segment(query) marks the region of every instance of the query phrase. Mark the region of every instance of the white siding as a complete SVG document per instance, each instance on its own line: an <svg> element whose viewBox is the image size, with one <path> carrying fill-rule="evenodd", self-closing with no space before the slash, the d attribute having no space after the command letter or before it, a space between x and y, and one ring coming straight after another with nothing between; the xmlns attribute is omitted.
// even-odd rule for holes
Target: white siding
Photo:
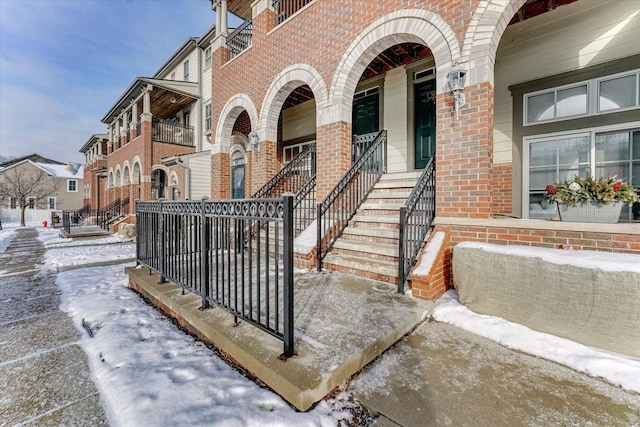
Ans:
<svg viewBox="0 0 640 427"><path fill-rule="evenodd" d="M311 100L287 109L283 111L283 141L287 141L315 134L316 132L316 109L315 100Z"/></svg>
<svg viewBox="0 0 640 427"><path fill-rule="evenodd" d="M190 200L196 200L206 196L207 197L211 197L211 158L210 153L206 152L199 156L189 158L190 175Z"/></svg>
<svg viewBox="0 0 640 427"><path fill-rule="evenodd" d="M582 68L640 53L640 10L638 1L617 0L609 1L581 0L542 15L508 27L503 36L497 52L495 70L494 143L494 164L512 163L512 99L508 86Z"/></svg>
<svg viewBox="0 0 640 427"><path fill-rule="evenodd" d="M408 162L407 158L408 134L407 136L408 120L407 112L408 104L407 72L404 67L398 67L386 73L384 84L384 99L383 114L384 126L387 130L388 143L387 147L388 161L388 172L401 172L406 171Z"/></svg>

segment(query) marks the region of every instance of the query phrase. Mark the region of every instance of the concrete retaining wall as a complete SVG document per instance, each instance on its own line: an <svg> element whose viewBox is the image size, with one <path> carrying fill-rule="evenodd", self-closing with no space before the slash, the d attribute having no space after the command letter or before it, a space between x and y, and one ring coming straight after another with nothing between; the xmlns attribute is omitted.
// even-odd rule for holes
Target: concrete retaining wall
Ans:
<svg viewBox="0 0 640 427"><path fill-rule="evenodd" d="M463 303L474 312L498 316L524 325L532 329L566 338L590 346L634 357L640 357L640 255L589 251L560 250L522 246L493 245L485 243L464 242L455 246L453 253L453 272L454 284Z"/></svg>

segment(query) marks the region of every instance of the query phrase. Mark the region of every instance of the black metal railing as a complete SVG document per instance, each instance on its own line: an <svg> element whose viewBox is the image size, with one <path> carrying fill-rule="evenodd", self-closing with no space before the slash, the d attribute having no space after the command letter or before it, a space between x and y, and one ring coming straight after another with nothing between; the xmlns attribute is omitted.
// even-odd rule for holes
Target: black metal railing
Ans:
<svg viewBox="0 0 640 427"><path fill-rule="evenodd" d="M354 162L366 151L377 136L380 132L375 132L366 134L358 135L353 135L352 140L352 162Z"/></svg>
<svg viewBox="0 0 640 427"><path fill-rule="evenodd" d="M406 202L400 209L398 259L398 292L404 292L404 284L417 257L427 234L433 223L435 216L435 191L436 185L435 178L436 174L435 163L435 157L432 157L427 166L422 173Z"/></svg>
<svg viewBox="0 0 640 427"><path fill-rule="evenodd" d="M381 130L365 153L355 161L350 169L340 181L328 194L322 202L317 205L317 270L321 271L322 261L335 242L340 236L357 210L385 171L387 158L386 152L387 130Z"/></svg>
<svg viewBox="0 0 640 427"><path fill-rule="evenodd" d="M294 194L294 212L295 228L294 235L297 236L315 220L315 204L316 148L315 144L309 144L290 162L286 165L264 185L252 195L252 198L279 197L287 193Z"/></svg>
<svg viewBox="0 0 640 427"><path fill-rule="evenodd" d="M305 6L314 0L273 0L272 3L275 13L278 26L279 25Z"/></svg>
<svg viewBox="0 0 640 427"><path fill-rule="evenodd" d="M169 143L187 146L194 146L194 131L193 127L183 125L179 123L161 121L153 118L152 125L152 141Z"/></svg>
<svg viewBox="0 0 640 427"><path fill-rule="evenodd" d="M258 190L251 196L252 198L275 197L279 197L286 192L295 193L316 175L316 148L315 144L309 144L290 162L286 165Z"/></svg>
<svg viewBox="0 0 640 427"><path fill-rule="evenodd" d="M293 326L293 196L286 196L282 198L186 201L138 201L136 207L137 263L159 274L161 283L169 280L200 296L203 308L215 305L233 314L237 323L238 317L284 342L284 358L294 355ZM256 234L253 238L247 235L250 223L258 223Z"/></svg>
<svg viewBox="0 0 640 427"><path fill-rule="evenodd" d="M129 198L115 200L103 208L97 209L92 209L87 205L78 210L66 210L62 211L62 225L65 232L70 235L72 227L93 226L98 226L103 229L107 230L119 219L125 216L129 210Z"/></svg>
<svg viewBox="0 0 640 427"><path fill-rule="evenodd" d="M251 46L253 26L252 19L249 19L245 21L232 32L228 36L226 40L226 46L228 50L228 60L232 59Z"/></svg>

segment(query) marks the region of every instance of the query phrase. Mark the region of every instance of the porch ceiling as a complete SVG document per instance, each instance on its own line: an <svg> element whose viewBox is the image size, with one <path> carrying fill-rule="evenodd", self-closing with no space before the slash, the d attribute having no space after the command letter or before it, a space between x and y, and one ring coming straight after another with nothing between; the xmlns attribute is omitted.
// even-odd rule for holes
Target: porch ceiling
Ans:
<svg viewBox="0 0 640 427"><path fill-rule="evenodd" d="M151 111L154 118L164 119L173 117L177 112L193 102L196 98L190 95L178 93L166 88L155 88L151 93Z"/></svg>

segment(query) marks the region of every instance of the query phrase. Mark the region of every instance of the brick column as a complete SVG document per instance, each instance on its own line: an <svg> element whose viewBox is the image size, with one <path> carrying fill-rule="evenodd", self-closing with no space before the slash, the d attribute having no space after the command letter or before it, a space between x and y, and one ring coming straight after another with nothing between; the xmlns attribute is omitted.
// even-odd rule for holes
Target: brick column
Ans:
<svg viewBox="0 0 640 427"><path fill-rule="evenodd" d="M220 152L222 153L218 153L212 154L211 159L211 198L215 200L218 199L227 199L231 197L230 180L230 158L229 153Z"/></svg>
<svg viewBox="0 0 640 427"><path fill-rule="evenodd" d="M351 123L340 121L317 127L317 138L316 145L317 149L316 160L317 173L316 178L316 200L321 202L324 198L344 175L351 165Z"/></svg>
<svg viewBox="0 0 640 427"><path fill-rule="evenodd" d="M465 88L466 104L461 110L458 118L454 117L453 99L450 93L442 93L437 96L437 102L436 199L436 215L443 217L488 218L492 216L492 201L491 186L493 155L493 86L486 82Z"/></svg>
<svg viewBox="0 0 640 427"><path fill-rule="evenodd" d="M271 141L260 141L260 151L254 154L256 159L252 162L251 185L247 188L250 189L250 193L253 193L259 189L274 175L280 170L280 164L277 158L277 142Z"/></svg>

